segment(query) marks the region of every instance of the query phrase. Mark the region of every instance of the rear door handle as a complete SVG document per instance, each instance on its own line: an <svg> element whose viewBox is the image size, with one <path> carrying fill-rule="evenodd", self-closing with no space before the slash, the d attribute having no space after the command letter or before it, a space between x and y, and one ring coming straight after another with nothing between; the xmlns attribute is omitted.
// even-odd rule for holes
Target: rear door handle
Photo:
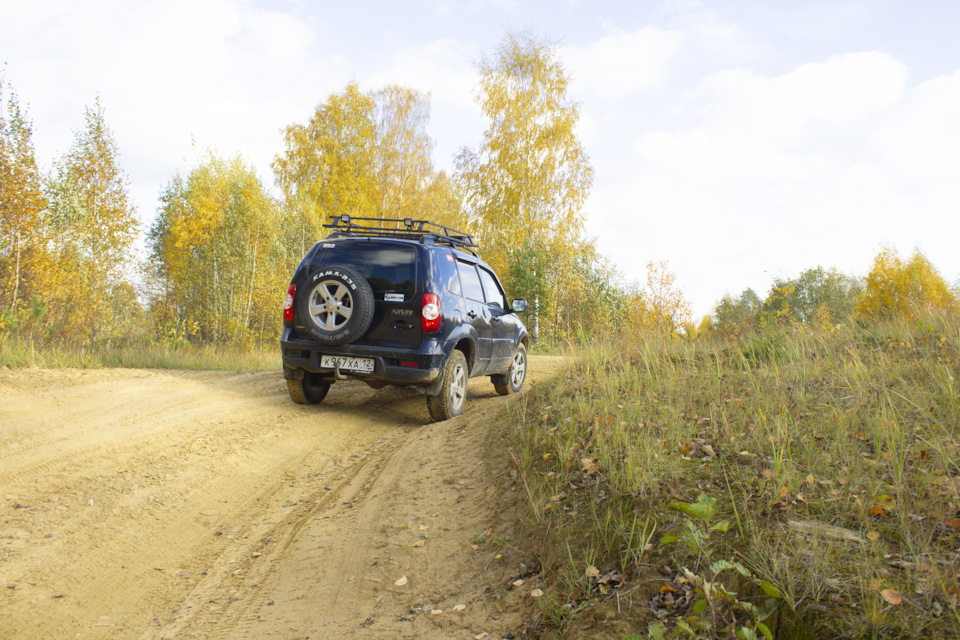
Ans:
<svg viewBox="0 0 960 640"><path fill-rule="evenodd" d="M473 319L477 317L477 313L475 311L471 310L466 314L472 319Z"/></svg>

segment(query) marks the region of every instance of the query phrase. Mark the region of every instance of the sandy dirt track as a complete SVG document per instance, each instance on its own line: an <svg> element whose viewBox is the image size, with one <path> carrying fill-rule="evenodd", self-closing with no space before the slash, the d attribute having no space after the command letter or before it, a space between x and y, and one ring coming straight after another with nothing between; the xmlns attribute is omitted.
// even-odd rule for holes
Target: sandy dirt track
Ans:
<svg viewBox="0 0 960 640"><path fill-rule="evenodd" d="M501 416L509 399L498 397L486 377L472 380L466 415L430 425L424 398L411 389L373 390L358 382L337 383L321 406L304 407L290 401L280 371L241 373L134 370L4 370L0 375L0 638L471 638L487 631L495 639L519 626L518 604L535 587L536 579L510 591L501 588L516 575L520 552L511 546L508 520L502 517L505 484L484 460L488 423ZM531 357L528 378L534 384L560 369L560 358Z"/></svg>

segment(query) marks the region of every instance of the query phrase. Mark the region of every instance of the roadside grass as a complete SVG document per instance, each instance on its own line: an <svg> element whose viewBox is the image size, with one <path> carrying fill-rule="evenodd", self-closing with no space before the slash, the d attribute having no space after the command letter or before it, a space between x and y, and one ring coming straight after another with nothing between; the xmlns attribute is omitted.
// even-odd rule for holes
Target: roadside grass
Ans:
<svg viewBox="0 0 960 640"><path fill-rule="evenodd" d="M616 608L604 616L623 618L637 637L742 637L814 638L833 637L960 637L960 455L960 321L942 315L917 322L861 326L853 323L824 332L805 327L778 328L738 339L687 341L666 337L629 337L581 351L572 367L516 404L521 429L512 445L530 504L531 519L540 535L549 585L539 602L544 626L564 629L591 609Z"/></svg>
<svg viewBox="0 0 960 640"><path fill-rule="evenodd" d="M32 340L8 335L0 336L0 366L15 368L35 367L40 368L106 368L110 367L248 371L281 368L279 346L256 348L244 351L227 347L195 347L188 345L172 348L162 345L84 347L55 344L41 345Z"/></svg>

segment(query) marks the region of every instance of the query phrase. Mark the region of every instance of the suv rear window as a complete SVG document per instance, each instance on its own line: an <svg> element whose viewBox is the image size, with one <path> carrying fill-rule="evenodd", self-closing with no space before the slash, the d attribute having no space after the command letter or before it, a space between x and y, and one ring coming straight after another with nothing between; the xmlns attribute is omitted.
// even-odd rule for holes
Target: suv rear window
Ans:
<svg viewBox="0 0 960 640"><path fill-rule="evenodd" d="M342 265L355 271L367 279L376 297L381 300L384 293L403 293L405 301L410 299L416 294L416 268L417 256L415 247L382 243L363 242L324 243L321 265Z"/></svg>

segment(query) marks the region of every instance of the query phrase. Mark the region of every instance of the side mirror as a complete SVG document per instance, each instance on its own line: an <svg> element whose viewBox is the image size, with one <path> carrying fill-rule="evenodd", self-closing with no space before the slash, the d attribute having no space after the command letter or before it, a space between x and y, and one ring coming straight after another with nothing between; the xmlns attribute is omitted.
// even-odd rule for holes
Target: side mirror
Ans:
<svg viewBox="0 0 960 640"><path fill-rule="evenodd" d="M528 305L527 300L523 299L514 299L511 303L511 310L516 313L521 313L526 311Z"/></svg>

